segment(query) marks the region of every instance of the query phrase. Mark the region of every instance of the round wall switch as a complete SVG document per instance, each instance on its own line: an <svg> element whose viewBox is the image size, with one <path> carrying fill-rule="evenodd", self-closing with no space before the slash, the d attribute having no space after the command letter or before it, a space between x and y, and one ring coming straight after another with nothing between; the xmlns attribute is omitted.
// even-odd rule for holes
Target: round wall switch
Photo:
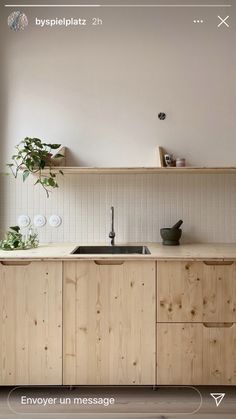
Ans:
<svg viewBox="0 0 236 419"><path fill-rule="evenodd" d="M22 228L29 226L30 222L31 221L29 216L27 215L21 214L23 215L19 215L17 221L17 225L18 223L19 227L23 227Z"/></svg>
<svg viewBox="0 0 236 419"><path fill-rule="evenodd" d="M52 227L59 227L61 225L62 221L61 217L57 215L51 215L49 219L49 225Z"/></svg>
<svg viewBox="0 0 236 419"><path fill-rule="evenodd" d="M35 215L34 218L34 225L37 227L42 227L46 224L46 220L45 216L38 214L40 215Z"/></svg>

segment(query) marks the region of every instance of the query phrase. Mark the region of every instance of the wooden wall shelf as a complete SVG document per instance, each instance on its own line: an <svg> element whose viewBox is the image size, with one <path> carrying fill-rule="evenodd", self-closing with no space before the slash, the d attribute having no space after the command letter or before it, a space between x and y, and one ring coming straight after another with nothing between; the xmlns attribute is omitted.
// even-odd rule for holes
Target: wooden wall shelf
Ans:
<svg viewBox="0 0 236 419"><path fill-rule="evenodd" d="M164 168L158 167L58 167L60 168L54 167L52 169L53 171L62 170L64 174L174 174L185 174L232 174L236 174L236 167L183 167L179 168L175 167ZM44 171L46 172L49 170L45 167Z"/></svg>

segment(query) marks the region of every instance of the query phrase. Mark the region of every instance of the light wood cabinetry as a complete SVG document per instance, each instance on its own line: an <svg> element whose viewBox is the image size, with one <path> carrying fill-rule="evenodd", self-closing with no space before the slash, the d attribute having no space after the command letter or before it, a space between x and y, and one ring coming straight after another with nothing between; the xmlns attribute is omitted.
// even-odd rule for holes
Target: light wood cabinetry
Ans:
<svg viewBox="0 0 236 419"><path fill-rule="evenodd" d="M98 260L38 261L0 261L0 385L155 385L236 385L236 261L172 261L101 259Z"/></svg>
<svg viewBox="0 0 236 419"><path fill-rule="evenodd" d="M236 385L236 358L235 354L236 342L236 324L210 324L206 325L202 323L162 323L157 325L157 383L161 385Z"/></svg>
<svg viewBox="0 0 236 419"><path fill-rule="evenodd" d="M165 261L157 263L157 284L158 290L157 321L160 322L236 322L236 262L204 262Z"/></svg>
<svg viewBox="0 0 236 419"><path fill-rule="evenodd" d="M219 262L215 261L199 262L169 261L157 263L157 384L196 385L236 385L236 262Z"/></svg>
<svg viewBox="0 0 236 419"><path fill-rule="evenodd" d="M64 262L64 276L63 323L64 327L63 340L64 355L63 362L63 384L100 384L104 385L155 384L155 317L156 313L155 278L155 261L140 261L110 262L78 261L76 262Z"/></svg>
<svg viewBox="0 0 236 419"><path fill-rule="evenodd" d="M236 324L234 323L218 324L210 323L205 325L202 329L203 355L202 382L206 385L223 385L221 384L230 385L236 385Z"/></svg>
<svg viewBox="0 0 236 419"><path fill-rule="evenodd" d="M182 323L162 323L157 325L157 385L183 385L200 384L202 380L202 331L201 324Z"/></svg>
<svg viewBox="0 0 236 419"><path fill-rule="evenodd" d="M62 384L62 262L22 262L0 262L0 379L0 385L19 385Z"/></svg>

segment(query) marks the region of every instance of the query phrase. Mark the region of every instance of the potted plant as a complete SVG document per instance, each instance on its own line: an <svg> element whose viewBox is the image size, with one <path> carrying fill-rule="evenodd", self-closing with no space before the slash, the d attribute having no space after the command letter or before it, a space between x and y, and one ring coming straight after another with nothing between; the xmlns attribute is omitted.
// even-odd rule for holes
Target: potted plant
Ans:
<svg viewBox="0 0 236 419"><path fill-rule="evenodd" d="M38 236L36 232L35 232L31 226L28 230L28 234L25 236L21 233L20 228L19 226L12 226L14 227L10 227L6 234L4 239L0 241L0 249L8 251L15 250L24 250L28 249L35 248L38 246Z"/></svg>
<svg viewBox="0 0 236 419"><path fill-rule="evenodd" d="M40 184L46 192L48 198L49 196L50 188L58 188L57 177L57 173L53 172L52 168L54 165L55 159L60 159L64 157L61 153L56 153L53 157L52 152L54 150L58 150L61 145L59 144L43 143L40 139L36 138L31 138L27 137L16 146L16 153L12 157L12 163L7 164L16 179L20 171L21 173L22 171L23 181L26 180L30 173L37 174L38 179L36 180L35 185ZM44 166L48 166L49 171L47 174L43 172ZM58 172L63 175L62 169Z"/></svg>

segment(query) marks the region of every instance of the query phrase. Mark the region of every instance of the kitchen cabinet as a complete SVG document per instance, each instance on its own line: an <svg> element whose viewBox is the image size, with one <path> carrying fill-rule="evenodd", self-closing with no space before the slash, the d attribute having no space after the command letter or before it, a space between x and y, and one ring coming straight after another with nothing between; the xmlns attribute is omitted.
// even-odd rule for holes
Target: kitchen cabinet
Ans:
<svg viewBox="0 0 236 419"><path fill-rule="evenodd" d="M178 385L236 385L236 263L232 261L164 261L157 263L157 384Z"/></svg>
<svg viewBox="0 0 236 419"><path fill-rule="evenodd" d="M1 318L0 325L0 385L39 385L62 384L62 262L32 261L1 261L0 266L0 314Z"/></svg>
<svg viewBox="0 0 236 419"><path fill-rule="evenodd" d="M67 385L120 385L155 384L155 346L155 323L156 307L155 284L155 261L121 261L117 260L109 261L90 261L69 261L64 263L63 330L63 383Z"/></svg>
<svg viewBox="0 0 236 419"><path fill-rule="evenodd" d="M159 323L157 326L157 385L189 385L200 384L202 381L202 358L203 354L202 349L202 333L201 324L181 323Z"/></svg>
<svg viewBox="0 0 236 419"><path fill-rule="evenodd" d="M236 385L236 358L235 354L236 342L236 323L205 323L161 323L157 325L157 383L160 385Z"/></svg>
<svg viewBox="0 0 236 419"><path fill-rule="evenodd" d="M157 322L236 322L236 262L226 261L219 262L215 261L165 261L157 263L157 287L158 291L157 318Z"/></svg>
<svg viewBox="0 0 236 419"><path fill-rule="evenodd" d="M236 385L236 323L206 323L202 329L203 355L202 382L206 385Z"/></svg>
<svg viewBox="0 0 236 419"><path fill-rule="evenodd" d="M221 260L204 261L182 260L152 260L141 257L134 260L114 258L56 260L43 260L33 261L20 259L0 261L0 385L187 385L236 385L236 262Z"/></svg>

